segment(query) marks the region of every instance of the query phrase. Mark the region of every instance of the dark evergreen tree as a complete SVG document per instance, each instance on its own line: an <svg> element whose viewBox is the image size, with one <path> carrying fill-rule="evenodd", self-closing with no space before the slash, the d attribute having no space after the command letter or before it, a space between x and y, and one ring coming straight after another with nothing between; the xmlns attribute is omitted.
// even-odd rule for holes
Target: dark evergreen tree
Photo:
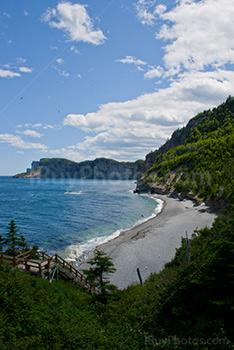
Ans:
<svg viewBox="0 0 234 350"><path fill-rule="evenodd" d="M107 300L106 298L106 294L111 291L115 290L116 288L115 286L110 284L110 282L108 278L108 275L115 272L116 271L110 257L109 257L103 252L98 250L94 250L94 256L88 263L92 266L87 270L83 270L84 274L85 274L90 285L99 289L101 293L101 301L105 304Z"/></svg>
<svg viewBox="0 0 234 350"><path fill-rule="evenodd" d="M6 234L5 245L6 243L7 248L5 252L6 254L14 256L18 255L21 251L26 251L23 249L27 249L29 248L23 235L19 233L15 222L16 221L12 220L11 221L8 225L8 230Z"/></svg>
<svg viewBox="0 0 234 350"><path fill-rule="evenodd" d="M19 243L18 245L20 246L22 252L25 252L29 250L30 248L25 238L22 234L20 234Z"/></svg>

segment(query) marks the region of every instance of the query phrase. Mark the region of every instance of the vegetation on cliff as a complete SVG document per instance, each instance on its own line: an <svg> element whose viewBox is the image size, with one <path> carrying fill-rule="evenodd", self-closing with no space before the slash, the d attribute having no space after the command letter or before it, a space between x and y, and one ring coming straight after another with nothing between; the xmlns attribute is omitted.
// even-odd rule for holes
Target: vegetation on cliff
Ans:
<svg viewBox="0 0 234 350"><path fill-rule="evenodd" d="M118 290L107 298L107 304L100 303L97 298L84 292L77 287L63 281L50 283L0 264L0 348L4 350L29 349L106 349L118 349L122 350L137 349L166 349L170 350L195 349L205 350L224 349L234 349L233 321L234 317L234 199L233 195L234 175L233 159L234 119L234 99L229 97L226 102L216 109L202 113L196 117L198 121L190 129L182 144L158 155L155 163L138 184L140 190L162 190L196 198L216 201L219 209L227 208L225 213L216 219L211 229L206 228L194 232L189 242L182 238L181 248L177 249L174 259L158 274L152 274L144 284L131 286L122 291Z"/></svg>
<svg viewBox="0 0 234 350"><path fill-rule="evenodd" d="M182 246L177 250L175 258L158 274L154 274L142 285L131 286L110 296L105 305L97 299L68 282L60 281L51 284L47 281L29 275L0 264L0 348L13 350L44 349L121 349L172 349L234 349L233 323L234 313L234 286L233 282L234 276L234 222L233 215L218 218L211 229L205 229L195 232L190 242L190 259L188 260L185 240L182 240Z"/></svg>
<svg viewBox="0 0 234 350"><path fill-rule="evenodd" d="M13 177L20 178L59 178L63 179L67 178L80 179L105 179L124 180L137 179L142 176L143 172L143 160L139 160L135 162L119 162L113 159L99 158L92 161L84 161L79 163L65 159L59 158L43 158L39 162L33 160L31 168L25 173L18 174Z"/></svg>
<svg viewBox="0 0 234 350"><path fill-rule="evenodd" d="M199 114L194 119L200 120L191 128L182 145L173 148L163 154L159 154L156 158L154 164L144 175L138 184L139 190L147 190L156 191L160 189L166 192L173 192L178 194L182 197L196 198L201 201L203 200L215 203L217 207L226 208L234 202L234 102L234 98L229 97L226 102L211 111L210 110Z"/></svg>

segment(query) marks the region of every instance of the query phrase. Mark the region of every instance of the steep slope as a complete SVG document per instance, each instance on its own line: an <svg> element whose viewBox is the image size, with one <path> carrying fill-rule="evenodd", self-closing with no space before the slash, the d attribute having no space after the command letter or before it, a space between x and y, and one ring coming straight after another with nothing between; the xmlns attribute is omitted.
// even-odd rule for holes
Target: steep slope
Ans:
<svg viewBox="0 0 234 350"><path fill-rule="evenodd" d="M207 203L214 206L218 209L224 209L230 206L234 201L234 98L229 97L226 102L211 111L206 111L195 117L196 123L190 128L181 145L172 148L165 153L158 154L153 165L143 176L138 182L136 192L142 192L149 191L152 193L173 193L177 195L181 198L192 198L198 201L207 201Z"/></svg>
<svg viewBox="0 0 234 350"><path fill-rule="evenodd" d="M205 117L202 113L193 118L189 120L189 121L186 126L180 129L175 130L172 135L170 139L165 142L167 143L164 144L158 149L147 154L146 157L144 164L144 171L146 171L152 167L155 161L158 156L167 152L171 149L178 146L182 145L186 139L191 129Z"/></svg>
<svg viewBox="0 0 234 350"><path fill-rule="evenodd" d="M34 178L71 178L78 179L76 178L91 179L122 179L126 180L131 179L137 179L143 174L142 169L143 161L129 162L120 162L110 159L102 158L96 159L93 161L86 161L78 163L66 159L54 158L50 159L48 158L44 158L37 162L32 162L31 169L28 169L26 173L18 174L13 177Z"/></svg>

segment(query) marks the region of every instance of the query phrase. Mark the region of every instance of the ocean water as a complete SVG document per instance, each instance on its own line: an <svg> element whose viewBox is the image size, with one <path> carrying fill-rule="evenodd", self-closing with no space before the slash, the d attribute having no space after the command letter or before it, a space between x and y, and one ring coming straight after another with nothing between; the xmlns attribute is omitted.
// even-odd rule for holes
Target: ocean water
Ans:
<svg viewBox="0 0 234 350"><path fill-rule="evenodd" d="M4 235L9 222L14 219L20 232L24 235L30 246L37 244L40 249L50 254L58 253L69 260L79 262L98 244L102 243L116 236L123 230L130 228L143 221L157 214L161 209L162 202L146 196L141 196L133 193L135 186L135 181L105 180L61 179L17 179L9 177L0 177L0 234Z"/></svg>

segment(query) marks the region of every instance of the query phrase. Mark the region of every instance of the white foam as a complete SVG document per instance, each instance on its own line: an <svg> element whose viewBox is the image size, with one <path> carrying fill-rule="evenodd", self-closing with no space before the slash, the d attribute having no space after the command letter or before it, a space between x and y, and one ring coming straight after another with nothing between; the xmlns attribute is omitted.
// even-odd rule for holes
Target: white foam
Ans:
<svg viewBox="0 0 234 350"><path fill-rule="evenodd" d="M79 266L84 260L85 260L88 255L89 252L93 250L98 246L111 240L117 237L124 230L116 230L112 235L108 236L104 236L96 237L87 241L87 242L83 244L73 245L68 246L63 254L68 261L76 261Z"/></svg>
<svg viewBox="0 0 234 350"><path fill-rule="evenodd" d="M71 245L66 248L63 254L63 255L67 261L71 261L72 262L76 261L78 266L82 264L87 257L89 252L93 250L98 246L107 242L117 237L123 232L128 230L132 228L128 228L126 229L121 229L116 231L112 234L108 236L102 236L93 238L82 244L75 245ZM159 204L156 208L154 213L149 217L142 219L138 220L133 227L135 227L157 216L161 211L163 207L163 201L159 199L152 197Z"/></svg>
<svg viewBox="0 0 234 350"><path fill-rule="evenodd" d="M80 195L84 193L83 191L67 191L69 192L65 192L65 194L78 195Z"/></svg>

